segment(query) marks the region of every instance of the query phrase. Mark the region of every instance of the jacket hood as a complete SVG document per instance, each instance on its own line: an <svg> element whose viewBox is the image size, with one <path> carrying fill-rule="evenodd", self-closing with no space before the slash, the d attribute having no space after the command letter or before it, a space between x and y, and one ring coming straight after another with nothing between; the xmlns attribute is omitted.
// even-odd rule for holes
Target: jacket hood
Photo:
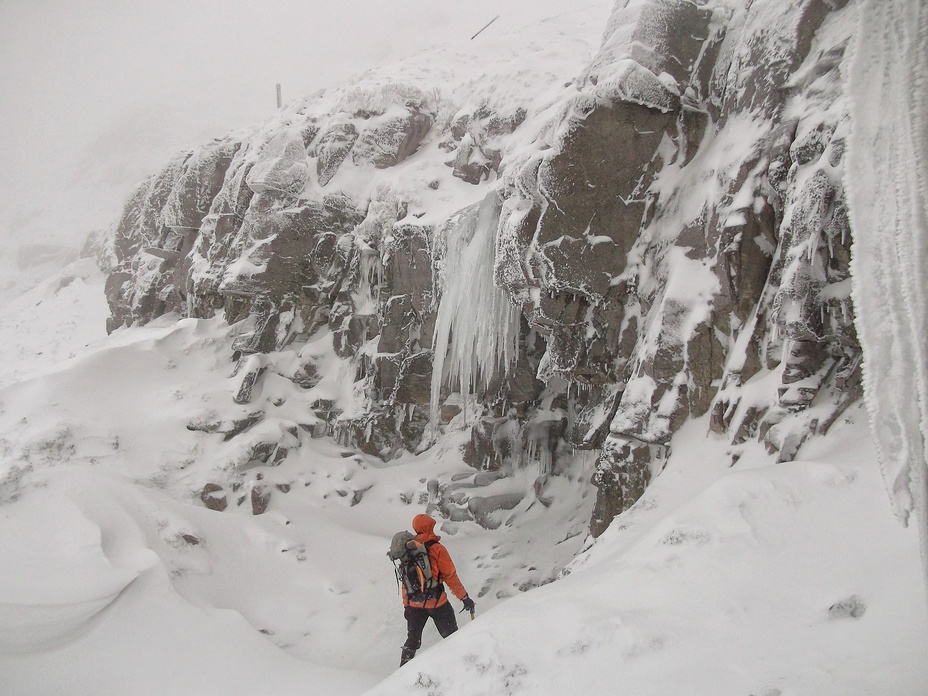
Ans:
<svg viewBox="0 0 928 696"><path fill-rule="evenodd" d="M426 514L419 514L414 517L412 524L413 529L417 534L422 535L434 536L434 528L437 520Z"/></svg>

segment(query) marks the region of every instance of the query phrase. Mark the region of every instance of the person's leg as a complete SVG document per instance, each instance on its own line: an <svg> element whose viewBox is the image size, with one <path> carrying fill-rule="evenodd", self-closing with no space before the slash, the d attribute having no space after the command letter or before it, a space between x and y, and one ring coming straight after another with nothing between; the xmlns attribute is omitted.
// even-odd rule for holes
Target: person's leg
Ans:
<svg viewBox="0 0 928 696"><path fill-rule="evenodd" d="M413 658L421 644L422 633L429 617L429 613L426 609L411 607L406 607L404 613L407 623L407 639L402 649L400 665L401 666Z"/></svg>
<svg viewBox="0 0 928 696"><path fill-rule="evenodd" d="M437 608L428 610L442 638L446 638L458 629L454 609L449 601Z"/></svg>

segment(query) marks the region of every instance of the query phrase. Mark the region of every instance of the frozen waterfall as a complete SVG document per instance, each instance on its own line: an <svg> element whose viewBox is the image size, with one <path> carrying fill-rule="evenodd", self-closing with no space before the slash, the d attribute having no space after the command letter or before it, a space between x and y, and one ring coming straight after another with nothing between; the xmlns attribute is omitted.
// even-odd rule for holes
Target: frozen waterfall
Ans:
<svg viewBox="0 0 928 696"><path fill-rule="evenodd" d="M494 263L496 248L496 233L501 205L497 195L492 191L481 203L465 210L445 228L444 233L438 241L440 296L435 328L433 369L431 385L431 423L437 424L442 386L460 384L461 395L465 399L480 386L487 388L495 375L505 375L517 356L519 332L519 310L511 304L505 291L494 284Z"/></svg>

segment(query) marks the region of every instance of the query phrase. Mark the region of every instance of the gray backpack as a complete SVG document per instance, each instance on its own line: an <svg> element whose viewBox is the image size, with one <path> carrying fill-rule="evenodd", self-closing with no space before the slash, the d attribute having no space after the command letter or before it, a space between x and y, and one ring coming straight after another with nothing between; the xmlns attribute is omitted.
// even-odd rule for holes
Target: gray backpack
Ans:
<svg viewBox="0 0 928 696"><path fill-rule="evenodd" d="M407 531L401 531L394 535L387 555L394 563L397 580L405 589L408 600L415 603L422 603L440 597L444 590L440 578L433 572L428 550L438 541L420 542L414 535Z"/></svg>

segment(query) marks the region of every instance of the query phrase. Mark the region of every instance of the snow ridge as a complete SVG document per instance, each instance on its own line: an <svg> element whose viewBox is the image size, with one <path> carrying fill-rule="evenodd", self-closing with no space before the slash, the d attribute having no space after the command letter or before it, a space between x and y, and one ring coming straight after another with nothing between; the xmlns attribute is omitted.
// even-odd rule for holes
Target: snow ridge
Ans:
<svg viewBox="0 0 928 696"><path fill-rule="evenodd" d="M913 515L919 527L926 575L928 571L928 371L925 359L925 338L928 327L928 207L924 195L928 178L928 99L925 92L928 69L928 7L917 0L867 1L862 4L849 86L854 127L850 143L849 185L851 214L855 238L852 267L858 330L864 351L865 395L883 474L896 514L908 525Z"/></svg>

